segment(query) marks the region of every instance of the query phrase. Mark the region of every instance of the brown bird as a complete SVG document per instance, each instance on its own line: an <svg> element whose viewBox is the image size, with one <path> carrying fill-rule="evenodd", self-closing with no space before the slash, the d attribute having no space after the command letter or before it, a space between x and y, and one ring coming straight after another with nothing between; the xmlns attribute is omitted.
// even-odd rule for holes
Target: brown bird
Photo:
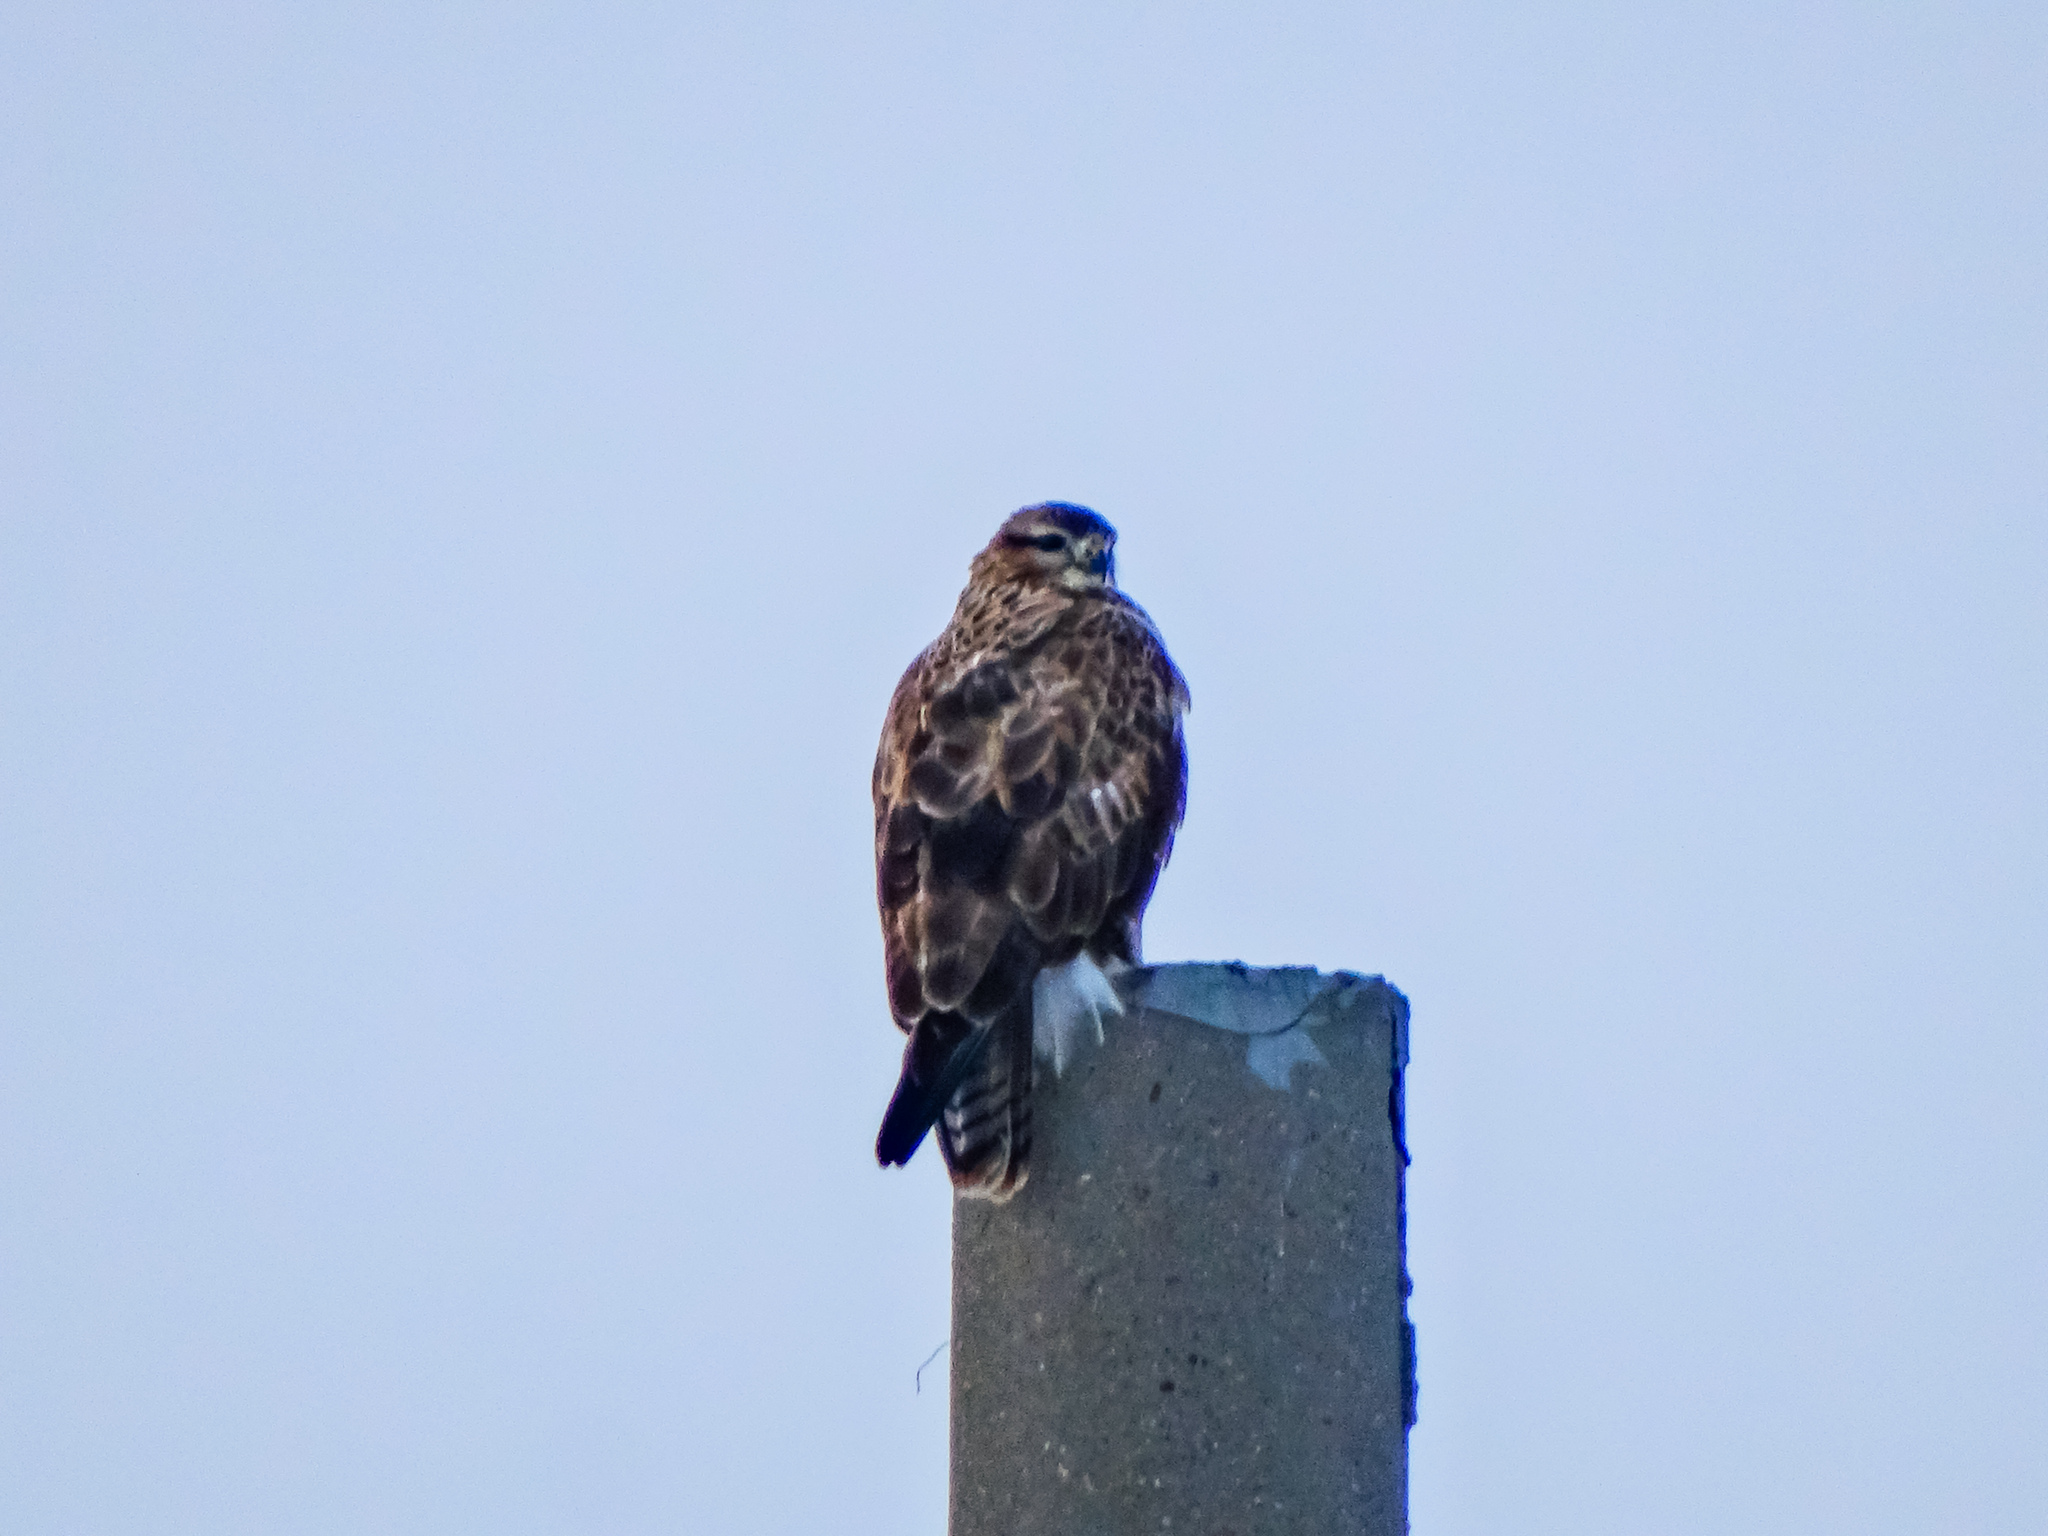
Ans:
<svg viewBox="0 0 2048 1536"><path fill-rule="evenodd" d="M950 625L903 675L888 710L873 777L877 878L889 1001L896 1024L909 1035L899 1080L875 1147L881 1165L905 1164L934 1123L952 1181L961 1194L1006 1201L1027 1179L1034 1053L1062 1068L1081 1031L1122 1010L1109 976L1140 961L1140 923L1184 812L1187 779L1181 720L1190 698L1149 617L1113 585L1114 528L1090 509L1049 502L1015 512L974 560Z"/></svg>

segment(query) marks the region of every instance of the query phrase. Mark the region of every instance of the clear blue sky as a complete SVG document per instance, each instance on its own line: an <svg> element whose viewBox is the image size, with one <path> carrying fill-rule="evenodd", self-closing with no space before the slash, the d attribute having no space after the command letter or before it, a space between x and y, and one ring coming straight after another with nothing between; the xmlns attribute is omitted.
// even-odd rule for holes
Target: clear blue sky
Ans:
<svg viewBox="0 0 2048 1536"><path fill-rule="evenodd" d="M1090 503L1123 529L1122 570L1191 678L1192 809L1148 931L1151 954L1384 971L1415 999L1411 1210L1422 1391L1413 1501L1418 1536L1989 1531L2048 1529L2048 1008L2048 14L2037 5L1362 6L180 6L13 4L0 15L0 1520L19 1533L939 1532L944 1508L944 1376L911 1377L946 1332L947 1194L933 1158L884 1176L868 1151L896 1066L872 907L866 777L885 699L1004 512L1046 496Z"/></svg>

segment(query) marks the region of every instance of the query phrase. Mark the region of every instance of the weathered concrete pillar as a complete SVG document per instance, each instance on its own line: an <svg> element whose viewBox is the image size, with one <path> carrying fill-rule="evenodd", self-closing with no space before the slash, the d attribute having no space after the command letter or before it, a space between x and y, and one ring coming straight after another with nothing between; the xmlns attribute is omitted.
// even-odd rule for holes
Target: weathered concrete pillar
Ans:
<svg viewBox="0 0 2048 1536"><path fill-rule="evenodd" d="M1406 1433L1414 1412L1413 1338L1406 1317L1401 1072L1406 1062L1407 1000L1379 977L1208 964L1149 967L1119 979L1132 1010L1058 1079L1042 1067L1035 1092L1032 1175L1011 1204L954 1203L950 1536L1264 1536L1268 1533L1392 1536L1406 1531Z"/></svg>

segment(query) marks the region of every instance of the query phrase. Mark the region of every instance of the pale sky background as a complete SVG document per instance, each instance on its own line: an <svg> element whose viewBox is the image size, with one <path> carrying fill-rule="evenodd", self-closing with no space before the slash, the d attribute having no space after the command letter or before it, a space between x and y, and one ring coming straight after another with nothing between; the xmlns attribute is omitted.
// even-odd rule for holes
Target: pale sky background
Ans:
<svg viewBox="0 0 2048 1536"><path fill-rule="evenodd" d="M935 1157L885 1176L869 1150L896 1068L872 906L866 777L885 699L1004 513L1047 496L1092 504L1122 529L1121 570L1191 678L1192 809L1148 927L1149 953L1383 971L1414 998L1411 1215L1422 1394L1412 1501L1418 1536L2048 1530L2048 11L2037 4L1608 6L746 5L5 7L0 40L0 1526L10 1533L939 1533L946 1495L944 1366L912 1376L947 1330L948 1197Z"/></svg>

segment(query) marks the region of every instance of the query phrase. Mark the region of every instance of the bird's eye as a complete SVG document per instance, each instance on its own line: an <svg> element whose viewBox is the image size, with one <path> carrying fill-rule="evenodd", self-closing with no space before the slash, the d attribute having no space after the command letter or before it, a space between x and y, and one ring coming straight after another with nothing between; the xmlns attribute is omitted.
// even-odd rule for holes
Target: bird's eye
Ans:
<svg viewBox="0 0 2048 1536"><path fill-rule="evenodd" d="M1049 553L1056 553L1066 548L1067 542L1065 536L1055 533L1047 533L1029 538L1025 541L1039 550Z"/></svg>

